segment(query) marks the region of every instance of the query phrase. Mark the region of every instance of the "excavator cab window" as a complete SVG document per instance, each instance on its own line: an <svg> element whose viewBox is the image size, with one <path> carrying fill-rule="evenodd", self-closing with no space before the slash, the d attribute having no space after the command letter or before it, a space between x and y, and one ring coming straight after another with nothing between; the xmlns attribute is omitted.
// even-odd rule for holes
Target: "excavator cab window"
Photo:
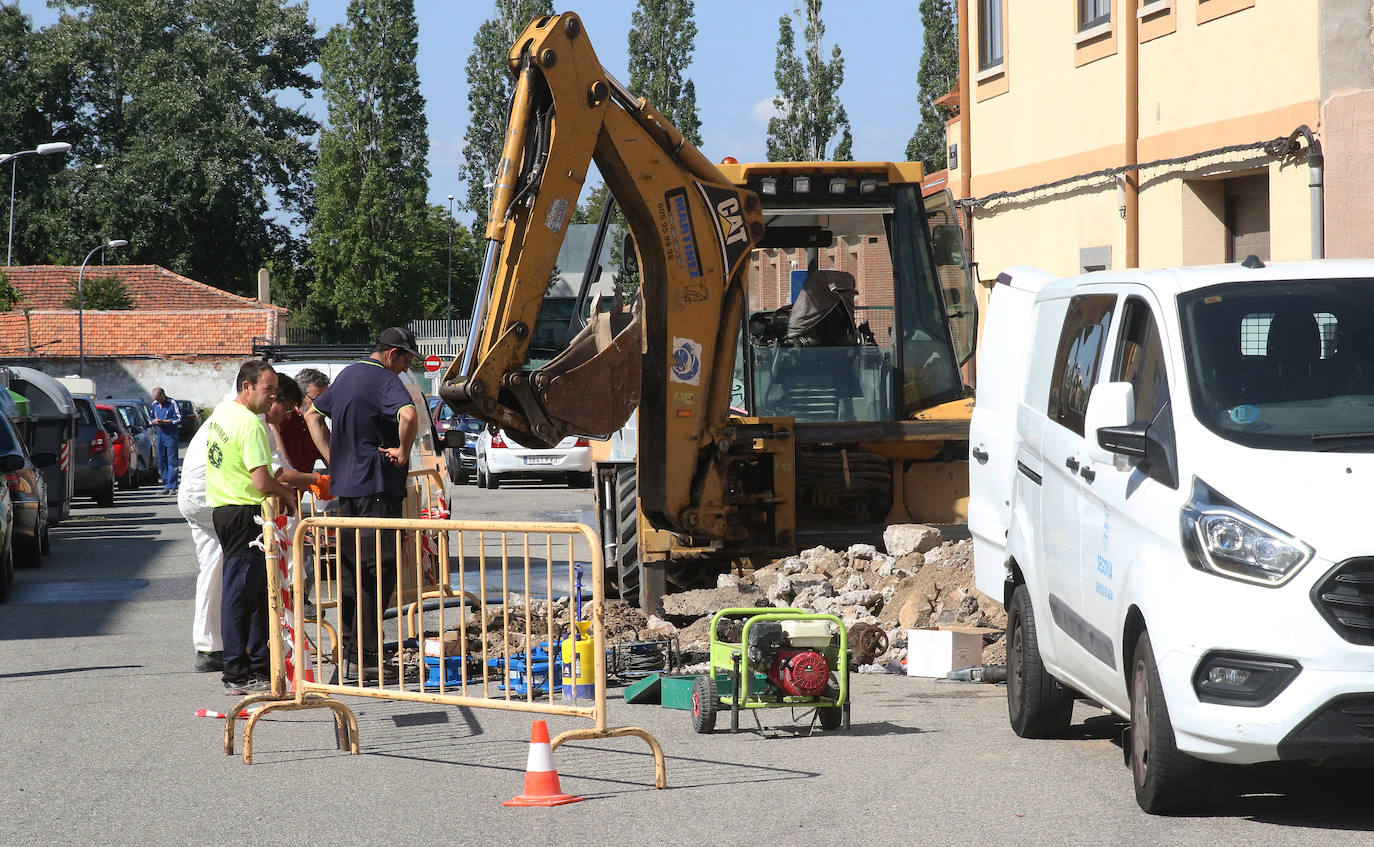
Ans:
<svg viewBox="0 0 1374 847"><path fill-rule="evenodd" d="M764 208L768 231L751 259L748 296L749 314L742 336L743 381L749 388L744 404L754 416L791 416L802 422L894 420L960 395L962 385L931 258L931 247L915 186L893 188L890 203L826 208Z"/></svg>

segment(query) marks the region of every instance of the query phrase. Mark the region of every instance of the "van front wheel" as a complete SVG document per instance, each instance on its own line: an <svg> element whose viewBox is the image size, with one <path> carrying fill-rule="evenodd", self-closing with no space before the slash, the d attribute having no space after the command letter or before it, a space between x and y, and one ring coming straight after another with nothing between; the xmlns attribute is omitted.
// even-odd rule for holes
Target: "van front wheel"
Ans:
<svg viewBox="0 0 1374 847"><path fill-rule="evenodd" d="M1027 587L1023 584L1016 587L1007 610L1007 695L1010 723L1017 735L1024 738L1049 738L1061 736L1070 724L1074 699L1072 691L1060 685L1044 667L1039 653L1034 613Z"/></svg>
<svg viewBox="0 0 1374 847"><path fill-rule="evenodd" d="M1178 750L1151 645L1147 632L1142 632L1137 642L1131 666L1131 718L1129 756L1137 802L1142 810L1153 815L1194 811L1204 799L1204 762Z"/></svg>

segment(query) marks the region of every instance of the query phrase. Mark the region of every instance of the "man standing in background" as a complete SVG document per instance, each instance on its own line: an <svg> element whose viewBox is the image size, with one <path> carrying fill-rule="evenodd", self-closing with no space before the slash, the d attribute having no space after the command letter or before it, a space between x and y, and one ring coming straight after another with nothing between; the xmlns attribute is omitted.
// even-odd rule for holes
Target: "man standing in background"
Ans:
<svg viewBox="0 0 1374 847"><path fill-rule="evenodd" d="M297 406L292 408L276 424L282 447L292 467L303 472L314 472L317 460L322 460L323 456L315 445L304 418L315 399L329 387L329 379L323 372L312 368L304 368L297 374L293 383L297 390L289 393L299 399ZM288 389L283 378L279 387L279 393Z"/></svg>
<svg viewBox="0 0 1374 847"><path fill-rule="evenodd" d="M153 392L152 422L157 430L156 453L164 494L176 493L177 482L178 454L181 414L177 403L166 396L162 388L158 387Z"/></svg>

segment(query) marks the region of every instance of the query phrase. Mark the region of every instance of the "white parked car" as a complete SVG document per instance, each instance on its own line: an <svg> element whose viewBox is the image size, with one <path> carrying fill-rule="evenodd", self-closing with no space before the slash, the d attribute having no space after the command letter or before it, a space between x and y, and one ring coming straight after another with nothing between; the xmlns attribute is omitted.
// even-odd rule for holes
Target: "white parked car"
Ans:
<svg viewBox="0 0 1374 847"><path fill-rule="evenodd" d="M500 429L494 435L488 427L481 432L476 448L477 483L479 487L496 489L503 480L515 478L550 480L558 479L573 487L592 487L592 454L589 439L570 435L551 448L544 449L524 447Z"/></svg>
<svg viewBox="0 0 1374 847"><path fill-rule="evenodd" d="M1246 264L1152 271L1108 271L1062 280L1032 269L1012 269L994 286L978 363L978 395L970 430L970 511L978 587L1008 604L1008 706L1012 727L1022 737L1051 737L1066 730L1075 696L1088 698L1133 721L1128 747L1137 801L1148 812L1179 811L1199 804L1216 763L1374 760L1374 541L1365 529L1374 482L1374 261L1324 261L1269 265L1248 259Z"/></svg>

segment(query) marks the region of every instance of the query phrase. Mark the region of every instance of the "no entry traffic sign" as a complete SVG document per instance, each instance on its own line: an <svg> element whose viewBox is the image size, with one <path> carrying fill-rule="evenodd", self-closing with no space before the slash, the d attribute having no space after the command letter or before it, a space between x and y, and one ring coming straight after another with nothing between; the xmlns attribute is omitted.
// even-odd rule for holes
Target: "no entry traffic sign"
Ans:
<svg viewBox="0 0 1374 847"><path fill-rule="evenodd" d="M435 355L429 355L424 362L426 373L436 373L440 370L441 364L441 360L439 356Z"/></svg>

